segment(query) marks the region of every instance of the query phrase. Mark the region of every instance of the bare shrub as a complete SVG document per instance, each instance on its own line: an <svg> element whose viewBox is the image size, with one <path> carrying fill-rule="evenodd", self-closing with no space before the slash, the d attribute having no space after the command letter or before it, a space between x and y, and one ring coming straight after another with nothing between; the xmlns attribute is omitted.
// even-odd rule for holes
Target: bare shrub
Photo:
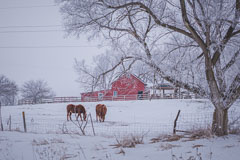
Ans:
<svg viewBox="0 0 240 160"><path fill-rule="evenodd" d="M190 140L200 139L205 138L212 138L213 136L212 132L210 127L206 127L208 128L201 128L193 130L191 132L189 139Z"/></svg>
<svg viewBox="0 0 240 160"><path fill-rule="evenodd" d="M176 147L180 147L180 145L176 145L168 143L164 143L166 144L161 144L160 147L162 151L168 150L173 148Z"/></svg>
<svg viewBox="0 0 240 160"><path fill-rule="evenodd" d="M52 159L52 160L56 159L63 160L67 158L68 158L70 157L66 155L66 152L65 154L67 148L63 147L53 147L52 143L51 145L36 146L34 147L33 145L34 159L38 160L37 159L43 160L48 159Z"/></svg>
<svg viewBox="0 0 240 160"><path fill-rule="evenodd" d="M33 151L34 159L37 160L41 160L50 159L54 160L55 159L62 160L73 157L71 156L66 154L67 148L63 146L56 146L56 144L61 143L65 143L60 139L53 138L55 139L47 140L46 139L40 140L35 140L35 138L32 142Z"/></svg>
<svg viewBox="0 0 240 160"><path fill-rule="evenodd" d="M240 126L236 127L233 127L229 129L229 133L232 134L240 135Z"/></svg>
<svg viewBox="0 0 240 160"><path fill-rule="evenodd" d="M177 141L181 139L182 137L183 139L183 135L161 135L155 138L152 138L151 141L151 143L156 143L161 141L162 142L168 142Z"/></svg>
<svg viewBox="0 0 240 160"><path fill-rule="evenodd" d="M34 139L32 142L33 147L34 146L47 145L50 143L46 140L45 139L43 140L38 141Z"/></svg>
<svg viewBox="0 0 240 160"><path fill-rule="evenodd" d="M44 139L42 140L38 140L34 139L32 142L32 145L36 146L45 145L56 143L63 143L65 142L61 139L54 138L49 140Z"/></svg>
<svg viewBox="0 0 240 160"><path fill-rule="evenodd" d="M65 121L61 127L59 127L61 131L62 134L69 134L69 131L67 127L66 123Z"/></svg>
<svg viewBox="0 0 240 160"><path fill-rule="evenodd" d="M192 148L196 148L203 147L205 145L201 145L197 144L199 145L193 145Z"/></svg>
<svg viewBox="0 0 240 160"><path fill-rule="evenodd" d="M233 144L231 145L225 145L224 148L231 148L236 146Z"/></svg>
<svg viewBox="0 0 240 160"><path fill-rule="evenodd" d="M117 152L117 154L121 154L125 155L125 150L124 152L123 147L122 149L121 147L119 152Z"/></svg>
<svg viewBox="0 0 240 160"><path fill-rule="evenodd" d="M213 136L212 131L211 133L211 128L209 127L206 128L203 128L193 129L189 131L186 131L184 134L180 135L175 134L171 135L166 134L164 135L159 135L158 137L154 138L153 137L150 141L150 143L165 142L170 142L177 141L183 138L185 139L182 141L192 141L197 139L206 138L212 138Z"/></svg>
<svg viewBox="0 0 240 160"><path fill-rule="evenodd" d="M229 112L229 120L228 129L230 134L238 134L239 136L240 132L240 116L238 111L237 113L235 108Z"/></svg>
<svg viewBox="0 0 240 160"><path fill-rule="evenodd" d="M187 157L183 157L182 155L180 156L179 157L172 153L172 160L203 160L202 155L198 150L198 146L196 149L195 155L191 155ZM212 152L210 152L209 160L213 159L212 158Z"/></svg>
<svg viewBox="0 0 240 160"><path fill-rule="evenodd" d="M121 148L119 147L126 148L136 148L134 147L138 144L143 144L144 134L142 135L136 135L126 136L119 140L120 139L116 138L116 141L117 143L109 146L114 146L114 148Z"/></svg>
<svg viewBox="0 0 240 160"><path fill-rule="evenodd" d="M124 138L120 140L117 138L116 137L116 141L117 143L109 146L114 146L114 148L120 148L118 147L129 148L135 148L136 144L132 141L132 139L128 137L124 137Z"/></svg>

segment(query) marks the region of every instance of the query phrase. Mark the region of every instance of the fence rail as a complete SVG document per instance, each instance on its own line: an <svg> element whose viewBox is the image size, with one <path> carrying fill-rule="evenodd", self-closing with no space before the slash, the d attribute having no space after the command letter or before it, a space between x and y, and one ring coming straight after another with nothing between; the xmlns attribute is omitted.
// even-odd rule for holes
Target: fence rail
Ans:
<svg viewBox="0 0 240 160"><path fill-rule="evenodd" d="M132 95L127 95L109 96L105 96L101 97L95 96L83 97L85 98L77 97L56 97L49 99L42 99L42 100L35 103L33 100L28 99L24 99L18 100L18 105L30 104L34 104L53 103L57 103L76 102L88 102L107 101L120 101L139 100L143 100L162 99L185 99L198 98L193 94L183 94L179 95L169 94L156 95L144 94L136 94Z"/></svg>
<svg viewBox="0 0 240 160"><path fill-rule="evenodd" d="M81 102L81 97L53 97L55 98L47 99L42 99L42 100L35 103L36 102L32 102L34 101L29 99L24 99L18 100L18 105L31 104L36 104L51 103L58 103L73 102Z"/></svg>

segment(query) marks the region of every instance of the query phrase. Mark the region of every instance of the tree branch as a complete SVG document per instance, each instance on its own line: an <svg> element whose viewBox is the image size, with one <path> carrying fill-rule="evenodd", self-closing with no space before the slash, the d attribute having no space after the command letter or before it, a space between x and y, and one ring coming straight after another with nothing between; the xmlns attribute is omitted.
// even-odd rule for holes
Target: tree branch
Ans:
<svg viewBox="0 0 240 160"><path fill-rule="evenodd" d="M234 31L240 16L240 0L236 0L235 11L235 17L234 17L232 25L230 25L221 43L220 47L221 51L223 51L225 47L225 43L226 45L228 41L235 35L239 33L238 31L234 32L232 31ZM212 58L212 62L213 66L215 65L218 60L220 56L219 48L214 54Z"/></svg>
<svg viewBox="0 0 240 160"><path fill-rule="evenodd" d="M223 99L225 102L226 103L225 106L229 108L233 103L234 102L240 97L240 73L238 73L232 83L224 97L224 99Z"/></svg>
<svg viewBox="0 0 240 160"><path fill-rule="evenodd" d="M237 58L240 54L240 50L237 51L237 53L236 51L234 55L229 62L222 68L222 71L225 72L236 62Z"/></svg>
<svg viewBox="0 0 240 160"><path fill-rule="evenodd" d="M181 33L186 36L190 38L193 38L191 34L192 33L187 32L184 30L168 24L161 22L157 17L151 10L151 9L147 7L147 6L140 2L132 2L117 6L113 6L106 4L103 0L99 0L108 8L115 9L119 9L124 8L130 6L138 6L143 9L145 10L145 12L152 16L156 24L157 24L165 28L167 28L177 32Z"/></svg>
<svg viewBox="0 0 240 160"><path fill-rule="evenodd" d="M185 2L184 0L180 0L181 10L182 14L182 18L185 26L191 33L196 42L199 44L205 55L208 52L206 46L204 42L201 38L197 33L195 29L193 28L188 19L186 9Z"/></svg>

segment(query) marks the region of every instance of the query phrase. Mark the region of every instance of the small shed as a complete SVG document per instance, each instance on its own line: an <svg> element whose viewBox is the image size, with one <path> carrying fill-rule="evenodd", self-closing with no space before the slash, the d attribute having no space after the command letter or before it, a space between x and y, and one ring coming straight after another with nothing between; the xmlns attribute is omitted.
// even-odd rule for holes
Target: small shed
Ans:
<svg viewBox="0 0 240 160"><path fill-rule="evenodd" d="M174 87L170 84L166 83L161 83L163 84L160 84L153 86L149 88L150 96L150 97L155 98L173 98L175 97L177 92L177 88Z"/></svg>

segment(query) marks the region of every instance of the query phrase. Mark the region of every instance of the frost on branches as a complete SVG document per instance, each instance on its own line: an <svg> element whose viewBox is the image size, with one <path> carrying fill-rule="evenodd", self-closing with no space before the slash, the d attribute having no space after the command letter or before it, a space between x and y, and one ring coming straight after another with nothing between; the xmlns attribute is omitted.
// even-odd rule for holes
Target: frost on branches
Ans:
<svg viewBox="0 0 240 160"><path fill-rule="evenodd" d="M158 76L172 83L177 87L185 88L189 91L210 99L215 107L215 112L213 118L213 125L212 129L215 134L221 136L227 134L227 111L240 95L240 60L239 56L240 28L239 20L240 14L240 0L233 1L225 0L220 1L216 0L171 0L167 1L163 0L152 0L148 1L138 0L58 0L64 20L65 26L69 34L76 36L80 36L84 33L88 33L92 37L101 37L112 44L115 52L119 57L117 61L106 71L98 75L107 75L104 73L109 73L117 68L127 61L130 67L133 67L136 62L147 66Z"/></svg>

